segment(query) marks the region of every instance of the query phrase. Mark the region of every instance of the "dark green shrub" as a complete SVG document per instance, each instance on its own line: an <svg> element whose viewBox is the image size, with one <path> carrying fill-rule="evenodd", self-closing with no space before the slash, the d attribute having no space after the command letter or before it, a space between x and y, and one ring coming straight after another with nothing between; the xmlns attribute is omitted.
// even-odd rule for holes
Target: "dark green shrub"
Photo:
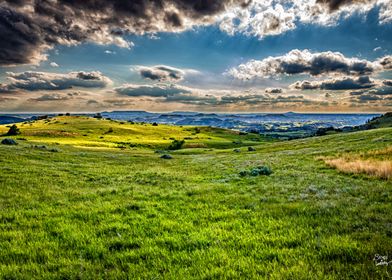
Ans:
<svg viewBox="0 0 392 280"><path fill-rule="evenodd" d="M166 159L173 159L173 157L172 156L168 154L165 154L163 155L159 158Z"/></svg>
<svg viewBox="0 0 392 280"><path fill-rule="evenodd" d="M18 144L14 139L6 138L2 140L1 143L1 144L6 145L18 145Z"/></svg>
<svg viewBox="0 0 392 280"><path fill-rule="evenodd" d="M267 166L259 166L254 168L253 168L250 170L249 171L247 170L240 171L239 174L241 177L250 176L258 176L263 175L268 176L272 174L272 170Z"/></svg>
<svg viewBox="0 0 392 280"><path fill-rule="evenodd" d="M251 171L251 175L253 176L264 175L268 176L272 174L272 169L271 171L270 167L266 166L259 166L257 167L252 169Z"/></svg>
<svg viewBox="0 0 392 280"><path fill-rule="evenodd" d="M185 142L184 140L173 140L173 142L169 145L167 149L170 150L177 150L181 149Z"/></svg>
<svg viewBox="0 0 392 280"><path fill-rule="evenodd" d="M18 128L14 123L10 128L6 135L10 136L14 136L20 134L20 132Z"/></svg>

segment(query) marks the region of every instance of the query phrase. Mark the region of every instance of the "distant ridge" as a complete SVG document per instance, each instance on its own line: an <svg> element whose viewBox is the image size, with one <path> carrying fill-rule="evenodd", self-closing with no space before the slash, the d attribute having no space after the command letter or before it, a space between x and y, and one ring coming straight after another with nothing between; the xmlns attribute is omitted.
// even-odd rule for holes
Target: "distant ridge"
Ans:
<svg viewBox="0 0 392 280"><path fill-rule="evenodd" d="M270 113L263 115L266 117L281 117L285 118L287 117L286 114L276 113Z"/></svg>
<svg viewBox="0 0 392 280"><path fill-rule="evenodd" d="M106 111L102 112L103 114L108 113L106 114L111 113L116 113L120 114L127 113L135 113L150 114L154 114L146 111L140 110L125 110L123 111Z"/></svg>
<svg viewBox="0 0 392 280"><path fill-rule="evenodd" d="M0 124L7 124L23 122L25 121L25 119L17 117L9 116L0 116Z"/></svg>

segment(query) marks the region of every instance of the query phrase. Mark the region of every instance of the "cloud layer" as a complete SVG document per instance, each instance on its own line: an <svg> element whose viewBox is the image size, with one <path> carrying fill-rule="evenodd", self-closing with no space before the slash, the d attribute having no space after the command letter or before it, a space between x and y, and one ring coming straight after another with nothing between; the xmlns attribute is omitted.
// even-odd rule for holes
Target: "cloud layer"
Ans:
<svg viewBox="0 0 392 280"><path fill-rule="evenodd" d="M321 81L309 81L305 80L303 81L299 81L291 85L290 87L295 89L306 90L312 90L316 89L327 90L349 90L360 89L371 88L376 85L375 81L371 80L368 76L362 76L357 78L347 77L343 77Z"/></svg>
<svg viewBox="0 0 392 280"><path fill-rule="evenodd" d="M299 23L304 24L311 23L321 25L334 25L341 19L357 13L363 14L367 13L376 7L379 13L379 22L382 24L392 20L392 8L389 0L293 0L289 1L283 0L255 0L245 9L241 9L237 8L223 14L219 24L221 29L231 34L240 33L261 38L268 35L276 35L294 29Z"/></svg>
<svg viewBox="0 0 392 280"><path fill-rule="evenodd" d="M159 32L179 32L196 26L216 24L223 30L230 34L241 33L248 35L260 37L279 34L295 28L298 22L328 25L336 23L339 18L356 13L365 13L377 6L381 23L392 20L392 9L389 0L290 0L218 0L214 1L204 0L139 0L135 1L115 0L3 0L0 4L0 65L11 65L37 63L46 58L45 51L56 45L75 45L85 42L93 42L99 44L113 44L127 48L131 47L133 43L124 39L123 34L141 34Z"/></svg>
<svg viewBox="0 0 392 280"><path fill-rule="evenodd" d="M158 84L152 85L143 85L125 84L120 87L115 88L114 91L119 94L122 95L136 97L144 96L155 97L163 97L176 95L181 94L188 93L190 92L187 88L175 85Z"/></svg>
<svg viewBox="0 0 392 280"><path fill-rule="evenodd" d="M162 65L158 65L156 66L149 67L145 66L137 66L136 69L139 73L142 78L160 82L176 82L181 81L184 77L185 73L183 70L168 66Z"/></svg>
<svg viewBox="0 0 392 280"><path fill-rule="evenodd" d="M131 43L123 39L122 35L129 33L142 34L148 32L168 31L173 32L181 31L195 25L208 24L214 22L216 14L222 13L228 6L246 6L246 0L193 1L189 0L139 0L135 1L113 0L88 0L84 1L66 0L51 1L47 0L5 0L0 3L0 65L8 65L32 63L36 63L45 58L44 52L57 44L74 45L88 41L100 44L115 44L122 47L130 47Z"/></svg>
<svg viewBox="0 0 392 280"><path fill-rule="evenodd" d="M295 49L284 55L274 57L270 56L262 60L252 60L229 70L228 74L237 79L245 80L249 80L257 78L264 78L277 77L285 75L307 74L312 76L316 76L328 74L347 75L360 75L371 74L377 71L390 69L392 66L392 58L388 56L376 61L370 61L362 59L345 57L342 53L329 51L325 52L313 53L306 49L302 50Z"/></svg>
<svg viewBox="0 0 392 280"><path fill-rule="evenodd" d="M0 91L4 90L10 92L16 90L36 91L43 90L61 90L70 89L74 87L91 88L103 88L112 83L110 79L98 71L90 72L85 72L81 71L77 72L72 72L65 74L42 72L27 71L20 73L7 72L8 83L0 86Z"/></svg>

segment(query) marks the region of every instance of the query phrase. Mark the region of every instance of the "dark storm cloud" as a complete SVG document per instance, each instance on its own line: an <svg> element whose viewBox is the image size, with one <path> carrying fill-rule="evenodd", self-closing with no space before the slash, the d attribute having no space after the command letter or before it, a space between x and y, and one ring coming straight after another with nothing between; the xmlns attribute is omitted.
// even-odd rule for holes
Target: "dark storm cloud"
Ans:
<svg viewBox="0 0 392 280"><path fill-rule="evenodd" d="M246 5L248 0L219 0L215 1L207 0L135 0L131 1L119 0L59 0L55 1L45 0L3 0L0 4L0 65L8 65L34 63L43 59L43 52L57 44L73 45L87 41L91 41L101 44L116 44L124 47L131 46L121 36L127 33L142 34L146 32L171 31L180 31L195 25L212 23L215 15L225 11L228 6Z"/></svg>
<svg viewBox="0 0 392 280"><path fill-rule="evenodd" d="M320 88L320 84L318 82L314 82L305 80L306 81L298 81L291 85L289 86L292 88L302 90L309 90L318 89Z"/></svg>
<svg viewBox="0 0 392 280"><path fill-rule="evenodd" d="M187 93L191 92L187 89L179 86L173 85L158 84L154 85L140 85L126 84L122 86L114 89L117 94L136 97L142 96L159 97L163 97L181 94Z"/></svg>
<svg viewBox="0 0 392 280"><path fill-rule="evenodd" d="M43 35L44 30L30 17L22 13L19 13L11 9L0 4L0 65L22 64L32 62L36 62L44 58L41 53L46 47L47 43Z"/></svg>
<svg viewBox="0 0 392 280"><path fill-rule="evenodd" d="M377 103L384 102L390 102L392 99L392 86L388 85L389 80L385 80L383 81L378 81L376 86L374 88L368 89L358 90L351 92L350 91L351 101L354 103L368 103L379 102Z"/></svg>
<svg viewBox="0 0 392 280"><path fill-rule="evenodd" d="M384 99L382 97L370 94L365 94L367 95L361 95L356 99L360 102L376 101L380 101Z"/></svg>
<svg viewBox="0 0 392 280"><path fill-rule="evenodd" d="M137 69L142 78L147 79L154 80L152 81L168 82L166 81L172 82L176 82L181 81L184 77L185 73L181 70L173 67L163 65L159 65L157 66L147 67L143 66L137 67Z"/></svg>
<svg viewBox="0 0 392 280"><path fill-rule="evenodd" d="M334 79L327 81L322 82L320 86L321 89L330 90L338 90L357 89L370 88L376 85L375 84L375 83L371 81L369 77L367 76L360 76L362 77L354 78L346 78Z"/></svg>
<svg viewBox="0 0 392 280"><path fill-rule="evenodd" d="M350 95L355 96L357 96L367 94L382 96L392 96L392 87L379 87L369 90L355 91L350 93Z"/></svg>
<svg viewBox="0 0 392 280"><path fill-rule="evenodd" d="M299 81L291 85L290 87L295 89L306 90L318 89L327 90L340 90L361 89L372 88L377 84L367 76L362 76L357 78L346 77L327 80L321 81Z"/></svg>
<svg viewBox="0 0 392 280"><path fill-rule="evenodd" d="M382 58L378 61L381 66L386 70L392 70L392 56L386 56Z"/></svg>
<svg viewBox="0 0 392 280"><path fill-rule="evenodd" d="M27 72L18 73L8 72L7 75L8 83L0 86L0 91L4 88L10 91L18 89L29 91L50 90L63 90L75 87L94 88L103 88L112 83L111 80L97 71L93 72L72 72L65 74L42 72L27 71Z"/></svg>
<svg viewBox="0 0 392 280"><path fill-rule="evenodd" d="M392 80L384 80L383 83L385 86L391 86L392 88Z"/></svg>
<svg viewBox="0 0 392 280"><path fill-rule="evenodd" d="M269 93L283 93L283 89L281 88L268 88L264 90L266 91L264 92Z"/></svg>
<svg viewBox="0 0 392 280"><path fill-rule="evenodd" d="M333 11L337 10L343 6L358 4L375 3L378 1L374 0L317 0L316 3L327 5L331 11Z"/></svg>
<svg viewBox="0 0 392 280"><path fill-rule="evenodd" d="M268 7L268 3L246 0L3 0L0 4L0 65L9 65L35 63L44 59L43 53L57 44L68 45L74 45L84 42L94 42L100 44L116 44L122 47L131 47L131 43L126 41L122 36L126 34L141 34L159 32L177 32L197 26L218 23L221 27L228 24L227 20L222 23L222 15L235 14L245 9L251 14L264 14L243 25L254 32L249 33L256 35L260 32L264 34L279 34L295 27L294 18L305 20L313 15L324 15L351 4L355 4L357 8L362 4L373 3L377 5L375 1L348 0L344 1L320 0L318 4L299 1L285 1L298 8L285 10L284 6L277 0L272 11ZM297 6L310 9L310 14L303 15L303 10ZM232 27L222 28L231 34ZM233 18L230 22L237 22ZM384 11L383 16L388 13ZM385 2L382 7L386 7Z"/></svg>

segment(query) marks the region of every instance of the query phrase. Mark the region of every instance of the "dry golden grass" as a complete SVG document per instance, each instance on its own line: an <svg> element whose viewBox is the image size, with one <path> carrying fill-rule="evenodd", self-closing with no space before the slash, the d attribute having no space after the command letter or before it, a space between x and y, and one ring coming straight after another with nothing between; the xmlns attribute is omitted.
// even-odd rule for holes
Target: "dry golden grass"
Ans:
<svg viewBox="0 0 392 280"><path fill-rule="evenodd" d="M392 146L389 146L385 148L380 150L371 151L366 153L368 155L384 156L388 156L392 155Z"/></svg>
<svg viewBox="0 0 392 280"><path fill-rule="evenodd" d="M352 173L354 174L363 173L385 179L392 179L392 160L386 160L381 161L373 160L352 159L338 158L334 159L324 159L326 164L339 170L346 173Z"/></svg>

